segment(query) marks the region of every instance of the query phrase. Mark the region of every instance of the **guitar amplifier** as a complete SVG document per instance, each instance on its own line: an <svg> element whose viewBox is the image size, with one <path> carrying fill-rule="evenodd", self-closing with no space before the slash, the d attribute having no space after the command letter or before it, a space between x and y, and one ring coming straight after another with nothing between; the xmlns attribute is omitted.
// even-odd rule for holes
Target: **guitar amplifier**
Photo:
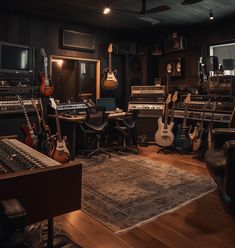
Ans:
<svg viewBox="0 0 235 248"><path fill-rule="evenodd" d="M165 86L132 86L131 89L131 96L140 97L162 97L164 102L165 94Z"/></svg>
<svg viewBox="0 0 235 248"><path fill-rule="evenodd" d="M217 75L215 76L210 76L208 80L208 89L209 95L222 95L235 96L235 76L231 75Z"/></svg>

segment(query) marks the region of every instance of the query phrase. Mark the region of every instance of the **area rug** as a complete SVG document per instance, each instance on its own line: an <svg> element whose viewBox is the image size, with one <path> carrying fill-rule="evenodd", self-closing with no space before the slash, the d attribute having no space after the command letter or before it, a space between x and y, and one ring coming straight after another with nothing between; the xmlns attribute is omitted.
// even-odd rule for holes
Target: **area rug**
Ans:
<svg viewBox="0 0 235 248"><path fill-rule="evenodd" d="M122 156L102 159L83 160L83 172L82 209L89 214L110 228L117 233L124 232L154 219L163 214L173 210L190 202L195 199L200 197L216 188L215 183L208 177L194 175L184 170L155 161L138 156L131 155L123 157Z"/></svg>

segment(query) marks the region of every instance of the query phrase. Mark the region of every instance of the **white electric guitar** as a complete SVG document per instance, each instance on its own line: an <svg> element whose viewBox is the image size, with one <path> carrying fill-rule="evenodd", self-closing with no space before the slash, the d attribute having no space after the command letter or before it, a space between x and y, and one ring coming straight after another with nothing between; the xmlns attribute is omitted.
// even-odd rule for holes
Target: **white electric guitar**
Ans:
<svg viewBox="0 0 235 248"><path fill-rule="evenodd" d="M102 87L107 90L113 90L117 88L118 86L118 81L116 77L117 71L117 70L112 71L112 59L111 54L113 50L113 45L114 44L110 43L108 48L109 58L109 67L105 69L104 69L103 73L104 75L101 82Z"/></svg>
<svg viewBox="0 0 235 248"><path fill-rule="evenodd" d="M162 147L168 147L172 145L174 141L174 135L172 131L172 130L174 126L174 122L172 122L169 124L168 124L169 106L168 108L170 101L171 103L171 94L168 94L165 105L164 122L163 124L162 117L159 117L158 122L158 129L155 135L155 140L158 145Z"/></svg>

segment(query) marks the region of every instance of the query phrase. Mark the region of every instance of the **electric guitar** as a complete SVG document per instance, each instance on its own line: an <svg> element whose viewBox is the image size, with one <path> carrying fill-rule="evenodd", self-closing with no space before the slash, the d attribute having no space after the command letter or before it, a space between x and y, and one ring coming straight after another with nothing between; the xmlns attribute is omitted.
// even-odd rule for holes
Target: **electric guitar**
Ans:
<svg viewBox="0 0 235 248"><path fill-rule="evenodd" d="M114 44L110 43L108 48L109 62L109 67L103 70L103 73L104 75L101 82L102 87L106 90L113 90L117 88L118 86L118 81L116 77L117 71L117 70L112 71L112 59L111 54L113 50L113 45Z"/></svg>
<svg viewBox="0 0 235 248"><path fill-rule="evenodd" d="M217 98L215 102L214 101L214 105L213 107L211 119L208 130L208 138L207 140L208 144L208 148L210 151L213 147L212 146L212 137L211 133L213 129L214 119L214 114L217 104Z"/></svg>
<svg viewBox="0 0 235 248"><path fill-rule="evenodd" d="M170 101L171 103L171 94L168 94L168 96L165 103L164 124L162 121L162 117L159 117L158 122L158 129L155 135L155 140L158 145L162 147L168 147L172 145L174 141L174 135L172 131L174 124L172 121L169 125L168 123L169 107L168 108Z"/></svg>
<svg viewBox="0 0 235 248"><path fill-rule="evenodd" d="M53 144L49 153L49 156L53 159L61 163L65 163L69 161L70 159L70 153L67 147L66 142L66 137L63 137L63 139L61 135L61 131L58 113L57 106L53 98L50 98L52 109L53 107L55 111L56 123L57 134L52 136L51 137L52 144Z"/></svg>
<svg viewBox="0 0 235 248"><path fill-rule="evenodd" d="M205 115L206 110L209 105L211 101L211 98L204 107L203 113L202 115L201 122L196 124L196 125L193 130L193 132L190 132L192 128L189 131L189 136L192 143L192 150L193 152L197 152L200 148L202 143L202 138L205 130L204 130L203 126Z"/></svg>
<svg viewBox="0 0 235 248"><path fill-rule="evenodd" d="M181 151L185 151L186 152L190 150L191 146L191 142L188 134L189 132L189 128L187 125L187 114L188 106L190 102L190 99L191 93L188 93L188 94L184 101L185 106L183 122L182 126L181 123L177 128L177 133L175 139L175 144L177 149Z"/></svg>
<svg viewBox="0 0 235 248"><path fill-rule="evenodd" d="M34 122L32 125L31 123L28 116L24 103L20 96L18 95L17 97L22 107L24 113L26 124L25 122L22 128L25 134L25 144L33 148L37 149L38 142L38 138L35 131L35 126Z"/></svg>
<svg viewBox="0 0 235 248"><path fill-rule="evenodd" d="M175 91L175 92L172 98L172 103L171 114L171 118L170 122L173 123L174 123L174 115L175 103L178 99L178 91Z"/></svg>
<svg viewBox="0 0 235 248"><path fill-rule="evenodd" d="M47 155L48 155L49 152L51 148L51 144L50 140L51 132L49 127L46 123L43 116L43 107L42 102L40 97L39 99L40 113L38 107L35 103L34 99L31 99L31 100L36 112L38 120L38 129L37 133L39 141L38 148L38 150Z"/></svg>
<svg viewBox="0 0 235 248"><path fill-rule="evenodd" d="M43 58L44 71L40 73L39 77L40 83L41 81L40 89L40 93L45 96L47 96L47 97L52 95L54 91L54 88L50 81L48 77L48 60L44 49L42 47L40 51Z"/></svg>

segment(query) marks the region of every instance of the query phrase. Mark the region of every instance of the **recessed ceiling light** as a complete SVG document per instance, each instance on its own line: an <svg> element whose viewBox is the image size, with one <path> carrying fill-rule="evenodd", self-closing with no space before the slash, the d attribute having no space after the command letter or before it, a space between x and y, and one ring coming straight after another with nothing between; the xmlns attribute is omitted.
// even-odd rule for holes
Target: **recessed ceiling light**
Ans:
<svg viewBox="0 0 235 248"><path fill-rule="evenodd" d="M111 10L109 6L107 4L103 10L103 14L105 15L109 14Z"/></svg>

